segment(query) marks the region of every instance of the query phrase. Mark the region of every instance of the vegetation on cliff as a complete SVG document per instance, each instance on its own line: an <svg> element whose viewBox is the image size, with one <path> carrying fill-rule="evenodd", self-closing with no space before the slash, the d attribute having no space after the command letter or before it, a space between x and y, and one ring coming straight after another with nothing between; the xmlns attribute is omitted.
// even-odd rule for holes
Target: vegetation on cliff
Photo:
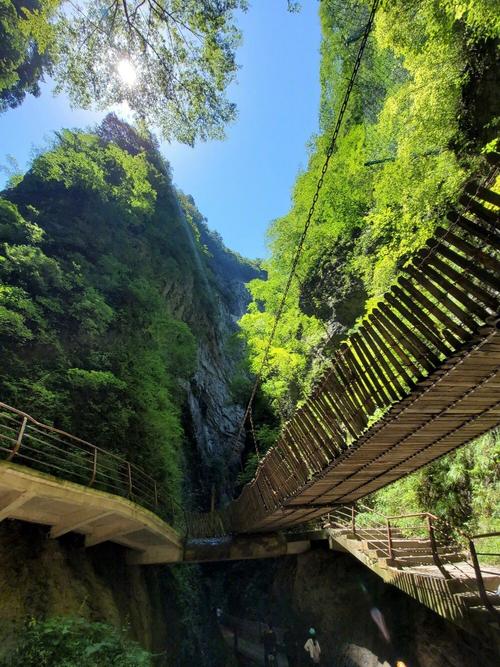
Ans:
<svg viewBox="0 0 500 667"><path fill-rule="evenodd" d="M466 177L475 169L477 156L486 145L494 146L499 126L487 81L491 71L495 72L495 46L500 33L498 15L486 1L436 3L425 0L398 1L381 4L350 101L341 134L324 179L324 185L270 353L261 388L282 420L288 418L307 393L332 351L391 284L406 261L425 243L456 199ZM294 187L290 213L272 222L268 232L271 256L264 264L269 279L250 282L253 301L241 324L249 350L251 369L258 371L311 202L369 12L370 2L324 0L319 7L322 27L320 133L311 139L308 169L299 175ZM380 509L385 509L406 488L405 511L420 508L444 512L455 524L470 520L486 495L483 514L493 516L498 478L492 472L499 453L495 438L489 437L379 495ZM250 461L246 472L249 477L256 461Z"/></svg>
<svg viewBox="0 0 500 667"><path fill-rule="evenodd" d="M23 641L6 661L0 663L4 667L86 667L96 667L103 665L110 667L151 667L152 657L137 644L129 640L126 635L103 623L89 623L81 619L64 617L44 621L30 620L23 635Z"/></svg>
<svg viewBox="0 0 500 667"><path fill-rule="evenodd" d="M244 271L244 262L226 250L207 228L192 201L176 193L171 184L168 164L161 157L152 138L109 116L95 132L60 131L52 146L36 157L25 177L16 177L0 201L0 340L3 362L0 374L2 400L107 449L126 455L128 459L153 473L169 497L181 500L184 431L181 421L185 393L180 387L195 371L197 343L205 334L201 317L190 326L172 315L164 293L173 285L185 284L188 275L193 284L191 310L215 319L215 275L209 266L213 252ZM250 263L248 277L255 275Z"/></svg>

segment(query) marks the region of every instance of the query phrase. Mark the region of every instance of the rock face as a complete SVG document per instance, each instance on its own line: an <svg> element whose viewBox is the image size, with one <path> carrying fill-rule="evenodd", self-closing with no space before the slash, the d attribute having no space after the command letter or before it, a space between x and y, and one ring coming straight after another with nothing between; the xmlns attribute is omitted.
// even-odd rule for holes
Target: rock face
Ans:
<svg viewBox="0 0 500 667"><path fill-rule="evenodd" d="M393 587L388 585L349 555L331 553L325 550L317 550L298 556L294 563L287 563L275 580L274 595L281 598L288 596L295 611L305 628L312 625L318 630L326 663L351 667L384 667L396 665L400 661L408 667L474 667L479 657L484 665L495 664L486 647L481 647L475 639Z"/></svg>
<svg viewBox="0 0 500 667"><path fill-rule="evenodd" d="M231 490L232 473L237 469L241 447L236 437L243 414L243 406L235 401L231 393L231 384L238 364L242 357L242 351L234 337L238 330L237 322L246 310L251 297L244 284L263 274L250 263L227 249L218 235L208 230L202 218L195 219L199 235L199 243L195 243L183 212L179 210L179 216L184 217L186 233L191 242L193 256L191 266L183 268L182 279L176 278L165 285L164 296L168 307L173 316L187 323L197 338L198 350L196 371L189 384L183 388L187 391L185 426L194 446L188 473L188 486L195 489L200 498L208 499L213 484L217 489L220 500L224 500ZM200 244L205 253L200 253Z"/></svg>
<svg viewBox="0 0 500 667"><path fill-rule="evenodd" d="M49 540L47 528L7 519L0 528L0 660L19 640L20 628L32 618L75 617L102 622L124 630L144 647L156 655L155 667L219 667L226 663L226 649L215 622L215 618L195 572L175 572L172 568L150 566L142 567L126 566L125 548L107 543L85 550L81 537L71 534L57 540ZM190 580L191 599L186 601L186 589L179 582L177 575ZM189 641L181 641L180 637L186 637L186 622L193 626Z"/></svg>
<svg viewBox="0 0 500 667"><path fill-rule="evenodd" d="M86 552L73 536L63 540L49 540L45 528L7 520L0 530L0 594L2 601L0 608L0 646L6 651L23 622L35 617L78 615L89 620L99 620L118 627L129 624L133 638L150 650L164 650L167 643L167 625L158 572L153 569L126 567L123 550L115 545L105 545Z"/></svg>

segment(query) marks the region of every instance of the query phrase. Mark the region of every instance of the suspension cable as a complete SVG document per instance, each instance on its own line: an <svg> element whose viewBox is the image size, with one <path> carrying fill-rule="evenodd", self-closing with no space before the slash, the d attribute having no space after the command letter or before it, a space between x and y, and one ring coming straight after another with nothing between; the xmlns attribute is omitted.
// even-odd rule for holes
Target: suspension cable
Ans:
<svg viewBox="0 0 500 667"><path fill-rule="evenodd" d="M347 107L361 63L369 35L372 29L376 13L380 0L374 0L371 9L369 18L366 24L353 68L342 102L321 172L307 217L294 255L289 275L274 320L273 325L252 390L245 412L239 426L235 441L238 442L250 413L255 396L264 371L268 364L271 346L275 336L278 324L282 316L291 285L294 278L307 234L312 221L318 199L331 158L335 149L338 137L344 118Z"/></svg>

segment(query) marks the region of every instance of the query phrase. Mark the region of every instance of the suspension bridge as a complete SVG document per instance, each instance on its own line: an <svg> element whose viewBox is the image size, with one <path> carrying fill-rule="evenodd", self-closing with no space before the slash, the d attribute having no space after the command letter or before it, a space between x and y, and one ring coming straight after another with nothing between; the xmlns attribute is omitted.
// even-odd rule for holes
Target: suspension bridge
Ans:
<svg viewBox="0 0 500 667"><path fill-rule="evenodd" d="M403 268L397 281L336 352L311 395L283 428L277 443L263 456L253 480L243 488L241 495L226 507L206 514L192 514L166 501L156 481L139 467L84 440L40 422L16 408L0 403L0 521L8 518L47 524L54 539L72 531L83 534L87 548L109 540L130 548L129 563L139 564L256 558L298 553L308 549L313 538L283 531L327 515L331 547L350 552L393 584L404 583L407 592L422 600L447 599L462 589L483 607L498 614L494 591L500 583L500 571L480 566L473 539L469 539L469 557L448 544L445 530L440 539L431 521L426 538L398 533L356 532L353 525L338 525L331 517L379 489L407 475L500 425L500 233L498 225L500 195L491 188L497 177L500 155L490 154L490 174L481 182L466 183L458 206L416 256ZM443 604L437 610L454 620L463 617L463 605ZM458 560L460 573L447 567ZM463 584L464 578L473 580L473 587ZM402 548L406 559L396 553Z"/></svg>

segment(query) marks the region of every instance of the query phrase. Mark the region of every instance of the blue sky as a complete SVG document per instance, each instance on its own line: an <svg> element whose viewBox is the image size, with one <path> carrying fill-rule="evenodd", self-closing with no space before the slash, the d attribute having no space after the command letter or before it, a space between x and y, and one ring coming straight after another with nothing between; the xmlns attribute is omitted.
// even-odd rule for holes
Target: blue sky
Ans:
<svg viewBox="0 0 500 667"><path fill-rule="evenodd" d="M317 129L319 101L319 57L320 31L317 0L303 0L300 14L291 14L286 11L286 0L254 0L247 13L240 17L239 24L243 32L244 41L238 53L238 61L241 66L237 82L230 88L230 98L238 104L239 119L227 128L227 139L223 142L200 143L193 148L177 144L162 144L162 151L172 165L174 182L183 191L192 195L210 227L217 230L229 247L248 257L261 257L265 255L265 231L270 221L286 213L289 208L292 187L298 172L307 165L307 142ZM39 98L28 97L22 106L0 115L0 163L5 163L5 156L9 154L15 157L22 169L26 167L34 150L49 141L53 131L65 127L85 127L99 121L105 114L71 109L65 96L53 97L47 84Z"/></svg>

